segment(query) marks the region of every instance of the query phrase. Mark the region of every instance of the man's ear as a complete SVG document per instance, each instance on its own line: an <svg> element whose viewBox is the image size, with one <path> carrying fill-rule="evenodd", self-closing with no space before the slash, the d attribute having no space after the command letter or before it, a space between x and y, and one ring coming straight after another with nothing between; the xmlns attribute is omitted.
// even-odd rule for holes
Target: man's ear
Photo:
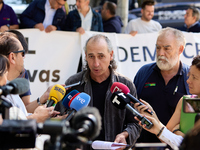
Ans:
<svg viewBox="0 0 200 150"><path fill-rule="evenodd" d="M143 9L141 9L141 14L143 14Z"/></svg>
<svg viewBox="0 0 200 150"><path fill-rule="evenodd" d="M16 55L14 53L10 53L7 58L8 58L10 64L15 64L16 59Z"/></svg>
<svg viewBox="0 0 200 150"><path fill-rule="evenodd" d="M113 49L110 53L110 60L113 60L113 52L114 54Z"/></svg>
<svg viewBox="0 0 200 150"><path fill-rule="evenodd" d="M183 52L184 48L184 46L182 44L179 48L179 55Z"/></svg>

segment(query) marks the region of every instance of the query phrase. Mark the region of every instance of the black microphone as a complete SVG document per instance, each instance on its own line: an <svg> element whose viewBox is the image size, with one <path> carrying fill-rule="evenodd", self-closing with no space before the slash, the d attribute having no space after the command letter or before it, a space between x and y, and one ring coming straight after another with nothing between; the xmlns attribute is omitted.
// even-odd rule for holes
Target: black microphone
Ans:
<svg viewBox="0 0 200 150"><path fill-rule="evenodd" d="M17 78L11 81L7 84L3 86L0 86L0 95L4 95L5 96L9 94L19 94L19 95L24 93L28 91L30 87L29 88L29 83L27 79L21 78Z"/></svg>
<svg viewBox="0 0 200 150"><path fill-rule="evenodd" d="M79 111L75 114L71 123L72 128L75 130L77 135L79 136L86 137L86 138L91 140L95 138L99 135L101 128L101 117L99 112L97 108L87 106L89 107L85 107Z"/></svg>
<svg viewBox="0 0 200 150"><path fill-rule="evenodd" d="M141 105L145 105L136 98L132 95L130 94L130 90L129 89L125 84L118 82L114 82L112 86L111 85L111 89L110 89L112 93L113 93L117 91L119 91L124 93L128 96L126 97L129 97L131 102L136 103L140 103L139 106ZM145 111L150 114L153 115L153 113L148 107Z"/></svg>
<svg viewBox="0 0 200 150"><path fill-rule="evenodd" d="M140 120L142 124L145 124L147 129L150 129L153 125L153 123L151 122L146 118L142 116L133 108L127 103L129 100L128 96L127 98L126 95L124 93L117 91L113 93L111 97L111 103L116 107L120 109L124 109L125 107L129 110Z"/></svg>

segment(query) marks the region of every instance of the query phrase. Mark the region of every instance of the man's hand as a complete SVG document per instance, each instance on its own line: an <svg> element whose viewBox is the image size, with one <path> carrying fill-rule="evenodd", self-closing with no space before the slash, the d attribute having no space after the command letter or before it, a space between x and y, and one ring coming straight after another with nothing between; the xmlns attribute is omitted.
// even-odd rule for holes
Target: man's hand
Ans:
<svg viewBox="0 0 200 150"><path fill-rule="evenodd" d="M128 132L126 131L123 132L117 135L114 142L118 143L122 143L127 144L126 139L128 136ZM118 149L116 150L122 150L126 148L126 146Z"/></svg>
<svg viewBox="0 0 200 150"><path fill-rule="evenodd" d="M45 30L44 29L44 27L42 23L39 23L35 25L34 28L36 28L40 30L41 31Z"/></svg>
<svg viewBox="0 0 200 150"><path fill-rule="evenodd" d="M0 32L3 32L9 30L8 26L4 25L0 27Z"/></svg>
<svg viewBox="0 0 200 150"><path fill-rule="evenodd" d="M57 30L57 27L53 25L50 25L46 27L45 32L47 33L51 33L49 32L53 31Z"/></svg>
<svg viewBox="0 0 200 150"><path fill-rule="evenodd" d="M49 86L48 88L40 98L40 103L42 104L46 103L49 97L49 94L51 90L54 85ZM60 84L64 87L66 85L64 84Z"/></svg>
<svg viewBox="0 0 200 150"><path fill-rule="evenodd" d="M81 27L80 27L76 29L76 32L79 32L81 35L85 33L85 30Z"/></svg>
<svg viewBox="0 0 200 150"><path fill-rule="evenodd" d="M128 34L132 34L130 35L134 36L139 32L135 31L132 31Z"/></svg>
<svg viewBox="0 0 200 150"><path fill-rule="evenodd" d="M54 111L54 107L53 106L51 107L46 107L46 105L42 105L44 106L38 106L35 110L33 114L33 115L30 116L30 119L36 119L37 123L42 122L43 122L47 119L51 117L53 114L53 116L57 114L60 114L60 112Z"/></svg>

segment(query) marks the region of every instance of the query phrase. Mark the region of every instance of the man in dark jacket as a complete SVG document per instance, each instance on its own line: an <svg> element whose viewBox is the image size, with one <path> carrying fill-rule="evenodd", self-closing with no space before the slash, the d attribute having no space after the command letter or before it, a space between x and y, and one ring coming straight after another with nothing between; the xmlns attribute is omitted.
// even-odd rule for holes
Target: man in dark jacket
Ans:
<svg viewBox="0 0 200 150"><path fill-rule="evenodd" d="M199 21L200 17L200 13L198 9L199 8L193 7L189 7L187 10L185 15L184 18L185 25L181 28L180 29L181 31L192 32L200 32L200 23Z"/></svg>
<svg viewBox="0 0 200 150"><path fill-rule="evenodd" d="M22 28L37 28L41 31L45 30L45 32L50 32L56 30L61 30L61 28L63 25L66 14L65 13L62 9L62 6L65 4L66 0L34 0L21 15L20 17L21 25Z"/></svg>
<svg viewBox="0 0 200 150"><path fill-rule="evenodd" d="M137 73L134 79L134 83L137 89L138 98L140 98L148 102L153 108L157 115L159 120L165 125L166 125L173 114L175 110L177 104L180 98L184 95L189 95L189 88L186 82L187 78L187 75L189 71L189 67L180 61L180 57L185 47L185 42L186 44L185 38L182 32L176 29L168 27L163 29L159 32L158 37L156 43L156 63L147 64L141 67ZM140 137L136 142L151 143L155 143L160 142L156 135L150 133L144 130L143 130Z"/></svg>
<svg viewBox="0 0 200 150"><path fill-rule="evenodd" d="M65 84L67 85L81 81L80 85L71 88L70 90L76 89L80 92L84 92L90 95L91 99L89 105L97 108L101 114L102 120L102 128L99 136L94 140L113 141L119 143L127 143L131 146L133 146L138 138L140 134L141 128L138 124L136 120L134 120L133 114L129 110L123 109L117 109L111 102L111 98L112 94L110 88L114 82L120 82L126 85L130 88L130 93L136 97L137 97L135 85L133 84L131 80L115 71L117 67L114 58L113 50L111 42L106 36L100 34L93 36L87 40L85 47L85 55L86 65L84 70L72 76L66 80ZM58 102L55 109L60 111L63 107L62 102ZM84 147L84 150L91 150L87 147ZM120 148L117 150L121 150L124 148Z"/></svg>
<svg viewBox="0 0 200 150"><path fill-rule="evenodd" d="M116 16L116 4L112 2L106 1L103 6L101 11L101 15L103 20L103 26L104 32L110 32L121 33L121 27L123 27L123 24L120 17L118 16Z"/></svg>
<svg viewBox="0 0 200 150"><path fill-rule="evenodd" d="M87 31L94 31L103 32L103 28L102 19L99 13L98 13L91 9L89 5L90 1L91 0L80 0L76 1L76 7L78 8L70 12L69 13L65 22L64 30L67 31L75 31L81 33L79 34L84 34L86 30Z"/></svg>

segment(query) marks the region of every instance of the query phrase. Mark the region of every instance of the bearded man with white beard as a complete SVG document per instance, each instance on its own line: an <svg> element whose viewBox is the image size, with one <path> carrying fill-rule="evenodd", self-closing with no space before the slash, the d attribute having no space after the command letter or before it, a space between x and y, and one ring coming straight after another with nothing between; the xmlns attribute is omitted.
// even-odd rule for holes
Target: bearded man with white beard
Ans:
<svg viewBox="0 0 200 150"><path fill-rule="evenodd" d="M175 110L177 104L179 100L183 95L189 95L189 90L188 86L186 82L187 78L187 75L189 71L189 66L188 66L180 61L180 56L184 49L186 43L185 38L182 32L176 29L171 28L167 27L167 28L162 29L159 33L156 44L156 63L153 63L142 66L136 75L134 79L134 83L137 89L138 98L142 99L148 102L152 106L156 113L160 121L165 125L166 125L173 114ZM156 135L150 133L144 130L143 130L140 137L137 142L153 143L160 142L156 136Z"/></svg>

